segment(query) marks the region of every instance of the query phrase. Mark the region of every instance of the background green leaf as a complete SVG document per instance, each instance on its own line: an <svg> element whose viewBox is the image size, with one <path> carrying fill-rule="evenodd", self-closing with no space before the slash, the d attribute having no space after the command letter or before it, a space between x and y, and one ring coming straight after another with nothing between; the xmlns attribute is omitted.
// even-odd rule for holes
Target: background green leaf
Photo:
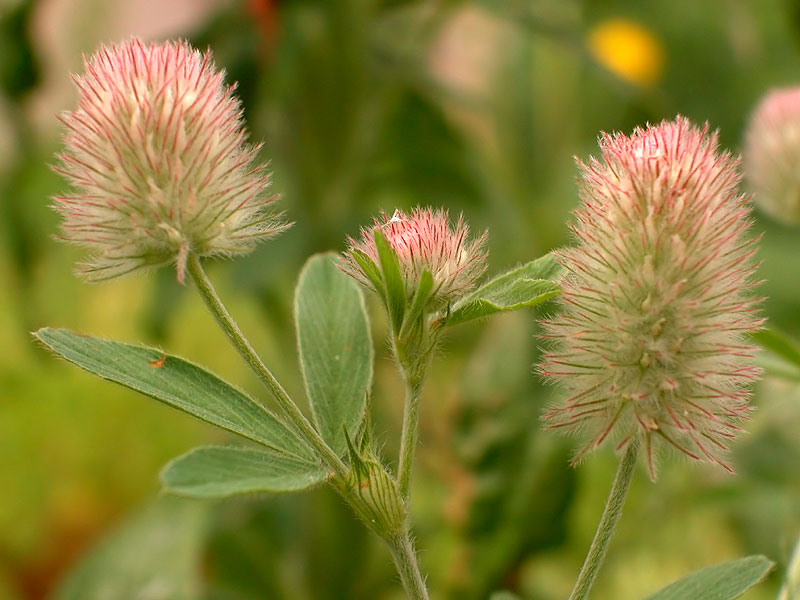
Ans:
<svg viewBox="0 0 800 600"><path fill-rule="evenodd" d="M491 594L490 600L520 600L520 597L508 591L499 591Z"/></svg>
<svg viewBox="0 0 800 600"><path fill-rule="evenodd" d="M208 574L206 600L375 600L392 598L396 600L403 598L390 556L383 542L367 530L331 486L323 486L312 493L270 496L264 501L254 498L224 501L217 503L204 565Z"/></svg>
<svg viewBox="0 0 800 600"><path fill-rule="evenodd" d="M304 380L315 422L323 438L341 455L347 450L342 427L346 427L351 436L355 436L363 423L366 397L371 384L374 354L363 297L359 287L335 266L334 255L322 254L310 258L300 275L295 297L295 313L300 361Z"/></svg>
<svg viewBox="0 0 800 600"><path fill-rule="evenodd" d="M96 547L71 571L54 596L54 600L98 600L121 599L171 600L193 600L201 598L200 568L203 548L209 523L208 504L176 498L161 498L146 506L121 526L108 538Z"/></svg>
<svg viewBox="0 0 800 600"><path fill-rule="evenodd" d="M762 347L766 352L759 353L757 357L758 363L764 371L766 375L795 382L800 381L800 345L788 335L773 327L751 333L751 339Z"/></svg>
<svg viewBox="0 0 800 600"><path fill-rule="evenodd" d="M464 507L463 518L442 525L441 536L454 539L458 547L439 567L450 575L440 595L443 600L485 600L495 591L516 583L525 562L547 561L550 554L568 536L570 513L573 509L578 471L567 468L571 451L569 445L532 426L540 415L540 403L519 401L526 398L547 399L548 388L542 381L529 375L530 365L537 363L538 349L532 342L537 325L531 317L518 311L499 315L486 327L456 329L452 335L478 335L471 345L471 358L451 377L458 383L459 409L448 413L441 438L449 450L439 446L437 457L454 451L453 464L445 485L448 501ZM525 598L567 598L575 573L567 571L567 590L555 590L552 580L537 579L538 590L521 584L514 590Z"/></svg>
<svg viewBox="0 0 800 600"><path fill-rule="evenodd" d="M79 334L63 329L42 328L35 333L36 338L65 359L94 374L142 393L207 422L284 453L302 459L313 461L315 456L310 448L266 409L251 398L211 373L181 358L165 354L156 349L110 341Z"/></svg>
<svg viewBox="0 0 800 600"><path fill-rule="evenodd" d="M500 312L515 310L520 308L533 306L559 294L561 289L557 283L564 269L558 264L552 254L548 254L493 279L458 302L446 320L447 325L453 325L488 316Z"/></svg>
<svg viewBox="0 0 800 600"><path fill-rule="evenodd" d="M775 564L764 556L755 555L711 566L694 572L650 596L645 600L732 600L739 597L750 588L763 580Z"/></svg>
<svg viewBox="0 0 800 600"><path fill-rule="evenodd" d="M795 366L800 368L800 345L794 340L787 335L773 328L757 331L752 334L753 340L766 349L771 351Z"/></svg>
<svg viewBox="0 0 800 600"><path fill-rule="evenodd" d="M162 483L166 491L180 495L202 498L217 498L246 493L265 492L273 493L299 491L315 485L326 479L327 471L321 465L301 460L274 451L228 446L205 446L195 448L167 464L161 474Z"/></svg>

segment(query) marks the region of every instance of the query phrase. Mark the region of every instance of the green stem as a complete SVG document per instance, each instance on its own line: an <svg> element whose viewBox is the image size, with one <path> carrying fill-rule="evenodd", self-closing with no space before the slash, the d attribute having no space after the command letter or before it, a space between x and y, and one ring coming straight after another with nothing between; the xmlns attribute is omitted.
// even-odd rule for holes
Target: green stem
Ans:
<svg viewBox="0 0 800 600"><path fill-rule="evenodd" d="M413 461L418 439L419 407L422 385L421 381L412 381L406 376L406 385L404 407L404 413L401 436L401 440L398 470L398 483L401 495L404 500L408 502Z"/></svg>
<svg viewBox="0 0 800 600"><path fill-rule="evenodd" d="M386 540L391 551L402 584L410 600L428 600L429 596L426 586L418 565L412 540L407 530L402 534Z"/></svg>
<svg viewBox="0 0 800 600"><path fill-rule="evenodd" d="M193 279L204 302L234 346L250 367L271 393L293 427L316 451L320 457L333 472L338 481L344 482L348 480L349 469L319 435L255 351L223 304L196 255L190 254L187 260L187 271ZM408 531L404 529L403 533L384 537L390 549L402 583L411 600L428 600L429 596L417 562L413 544ZM412 439L409 440L412 455L416 439L417 403L420 385L416 385L411 400L412 407L409 424ZM406 482L410 475L410 464L411 454L404 461L407 466ZM343 490L343 496L352 505L352 501Z"/></svg>
<svg viewBox="0 0 800 600"><path fill-rule="evenodd" d="M250 344L222 302L202 266L198 257L194 254L190 254L187 260L187 269L207 307L239 353L270 392L296 432L307 441L336 476L343 480L347 478L348 468L336 454L324 441L299 409Z"/></svg>
<svg viewBox="0 0 800 600"><path fill-rule="evenodd" d="M638 444L632 440L628 445L626 451L619 464L608 498L596 532L572 592L568 600L585 600L588 596L599 570L603 562L616 525L621 515L627 493L634 474L638 451Z"/></svg>

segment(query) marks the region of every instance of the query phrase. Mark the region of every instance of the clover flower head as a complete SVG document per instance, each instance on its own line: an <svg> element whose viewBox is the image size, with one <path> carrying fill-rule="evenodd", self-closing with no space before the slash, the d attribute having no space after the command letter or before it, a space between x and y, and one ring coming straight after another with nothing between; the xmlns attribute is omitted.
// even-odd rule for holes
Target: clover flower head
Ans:
<svg viewBox="0 0 800 600"><path fill-rule="evenodd" d="M800 225L800 87L772 90L759 102L752 115L746 131L743 159L745 180L753 193L755 202L766 212L776 218L791 224Z"/></svg>
<svg viewBox="0 0 800 600"><path fill-rule="evenodd" d="M188 256L234 255L251 251L258 240L281 231L286 226L270 205L276 197L265 195L270 182L264 166L256 163L257 147L247 145L240 104L224 81L224 72L217 71L209 53L202 54L183 41L149 45L136 39L103 48L85 61L85 74L73 77L79 93L78 108L64 113L61 118L66 127L65 146L56 168L72 185L71 193L55 198L55 208L63 217L62 234L65 239L89 248L92 254L79 270L89 280L109 279L146 267L175 264L181 283Z"/></svg>
<svg viewBox="0 0 800 600"><path fill-rule="evenodd" d="M690 458L714 462L730 470L722 458L727 445L749 413L747 385L760 374L744 334L761 326L756 310L757 299L751 294L756 239L747 235L750 224L749 198L738 193L737 160L717 149L717 136L681 118L634 131L631 136L604 134L600 139L601 159L578 164L582 175L582 203L572 227L578 245L561 251L558 259L570 273L563 283L562 312L543 323L553 346L540 365L541 372L564 386L569 398L553 406L544 416L545 425L577 436L583 441L575 461L610 440L620 448L635 440L644 448L651 475L655 479L655 455L662 449L674 448Z"/></svg>
<svg viewBox="0 0 800 600"><path fill-rule="evenodd" d="M446 211L417 207L408 215L397 209L391 217L384 213L374 220L373 226L362 229L360 241L348 238L349 249L344 254L342 268L364 286L377 292L374 282L355 258L353 253L362 252L374 265L380 265L380 260L374 233L379 230L397 256L408 299L412 298L419 286L424 271L430 271L433 281L433 291L428 302L432 310L442 308L460 298L473 287L486 268L485 234L475 239L469 239L469 228L460 216L453 226Z"/></svg>

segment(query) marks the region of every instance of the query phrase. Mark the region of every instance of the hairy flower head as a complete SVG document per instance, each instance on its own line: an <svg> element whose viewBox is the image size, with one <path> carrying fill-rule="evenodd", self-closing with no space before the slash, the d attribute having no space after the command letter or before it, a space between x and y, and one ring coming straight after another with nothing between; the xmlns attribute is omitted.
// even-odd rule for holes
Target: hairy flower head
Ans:
<svg viewBox="0 0 800 600"><path fill-rule="evenodd" d="M760 102L753 113L746 132L744 155L744 172L746 181L753 192L755 201L766 212L776 218L796 225L800 224L800 87L775 90L767 94Z"/></svg>
<svg viewBox="0 0 800 600"><path fill-rule="evenodd" d="M63 217L63 238L89 248L93 253L79 271L89 280L103 280L142 268L174 263L181 282L189 253L200 256L229 255L250 252L260 238L274 234L286 227L270 207L274 198L264 195L270 182L263 165L255 164L257 148L246 145L240 103L223 81L224 73L217 71L209 53L202 54L183 41L147 45L136 39L101 49L85 61L85 74L73 77L79 93L78 108L61 115L66 128L65 147L57 168L74 187L70 194L55 198L55 208Z"/></svg>
<svg viewBox="0 0 800 600"><path fill-rule="evenodd" d="M397 256L407 298L411 299L418 288L424 271L430 272L433 282L429 305L432 309L442 308L461 297L472 288L485 270L486 254L484 247L486 233L475 239L469 239L469 228L460 217L453 227L450 223L447 211L425 208L416 208L408 215L398 210L390 217L384 213L375 219L373 226L362 229L361 241L348 238L349 248L343 259L343 269L363 285L378 292L374 281L355 257L355 253L360 253L375 265L381 264L374 233L379 230Z"/></svg>
<svg viewBox="0 0 800 600"><path fill-rule="evenodd" d="M717 136L681 118L634 131L631 136L605 134L600 138L601 158L581 164L583 206L575 212L574 233L578 246L561 251L558 259L570 273L563 283L562 312L544 324L555 346L540 365L541 372L562 384L570 396L545 414L545 425L579 436L584 441L576 460L608 440L621 447L635 439L645 450L651 474L655 478L654 453L662 448L673 448L692 458L714 462L728 469L721 456L749 411L747 385L760 373L753 363L753 348L746 343L745 333L758 328L761 322L754 311L757 300L749 293L754 268L755 239L747 236L750 209L748 198L737 193L737 160L717 150Z"/></svg>

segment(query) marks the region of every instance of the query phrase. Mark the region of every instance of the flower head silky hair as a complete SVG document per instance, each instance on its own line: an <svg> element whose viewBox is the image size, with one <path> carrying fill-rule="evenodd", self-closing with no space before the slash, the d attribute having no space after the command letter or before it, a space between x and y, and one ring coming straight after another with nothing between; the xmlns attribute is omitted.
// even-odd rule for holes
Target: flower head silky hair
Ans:
<svg viewBox="0 0 800 600"><path fill-rule="evenodd" d="M411 298L419 286L424 271L429 271L432 276L433 290L428 301L432 309L439 309L461 297L472 288L485 270L486 254L484 247L486 233L475 239L469 239L469 228L461 218L452 226L447 212L428 208L416 208L408 215L398 210L390 217L384 213L376 218L372 227L362 229L361 241L349 239L349 248L343 258L343 269L366 287L374 290L375 284L353 254L360 253L376 265L381 264L374 233L379 230L397 256L407 297Z"/></svg>
<svg viewBox="0 0 800 600"><path fill-rule="evenodd" d="M559 260L570 272L563 284L562 313L545 322L546 334L555 344L540 366L541 372L559 382L569 396L545 413L545 425L576 435L582 442L576 461L608 440L619 448L634 441L644 447L652 477L656 477L654 455L662 448L674 448L690 458L711 461L729 469L721 456L749 413L747 384L759 375L745 334L760 327L751 292L756 239L748 236L750 205L748 198L738 193L737 160L717 150L717 136L681 118L634 131L631 136L606 134L600 138L601 159L580 163L583 207L576 211L573 229L578 245L559 252Z"/></svg>
<svg viewBox="0 0 800 600"><path fill-rule="evenodd" d="M251 251L259 239L272 235L285 227L271 207L274 197L266 195L269 179L264 166L256 162L257 147L247 146L240 104L223 80L225 74L216 70L209 53L203 54L184 42L145 44L136 39L103 48L85 61L85 74L73 77L79 93L78 108L61 116L66 127L65 146L57 168L73 186L71 193L55 198L55 207L63 217L63 238L89 248L93 253L79 270L89 280L109 279L146 267L174 264L181 282L189 253L199 256L232 255Z"/></svg>

